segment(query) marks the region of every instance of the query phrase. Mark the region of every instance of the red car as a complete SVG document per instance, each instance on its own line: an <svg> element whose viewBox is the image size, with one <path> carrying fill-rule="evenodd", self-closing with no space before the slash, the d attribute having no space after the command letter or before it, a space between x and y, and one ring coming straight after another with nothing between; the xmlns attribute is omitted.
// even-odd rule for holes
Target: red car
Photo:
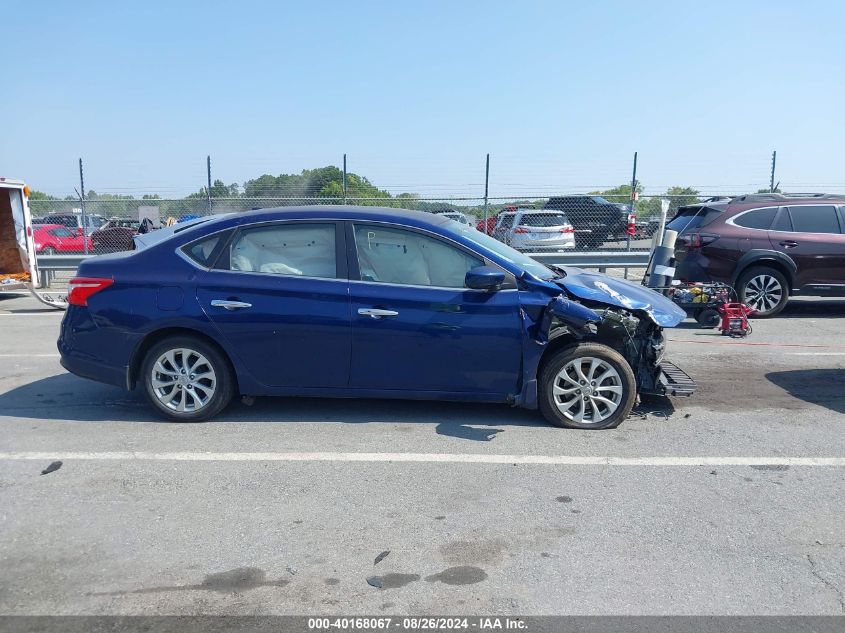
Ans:
<svg viewBox="0 0 845 633"><path fill-rule="evenodd" d="M487 229L485 232L484 226L485 222L483 219L477 223L476 229L480 231L484 232L492 236L496 224L497 218L496 216L491 216L487 218Z"/></svg>
<svg viewBox="0 0 845 633"><path fill-rule="evenodd" d="M57 224L37 224L32 226L35 249L38 254L51 255L58 253L84 252L84 246L83 237L73 230L65 226ZM88 236L88 250L93 251L92 239Z"/></svg>

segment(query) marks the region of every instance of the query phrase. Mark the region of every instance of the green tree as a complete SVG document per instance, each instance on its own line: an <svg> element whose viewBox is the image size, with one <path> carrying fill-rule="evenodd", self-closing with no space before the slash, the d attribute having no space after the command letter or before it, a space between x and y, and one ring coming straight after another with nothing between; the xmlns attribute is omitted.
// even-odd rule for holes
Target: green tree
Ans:
<svg viewBox="0 0 845 633"><path fill-rule="evenodd" d="M37 190L30 190L29 201L39 201L58 200L58 198Z"/></svg>
<svg viewBox="0 0 845 633"><path fill-rule="evenodd" d="M670 201L670 205L668 215L670 218L676 212L679 207L691 205L699 202L701 192L691 187L673 186L668 188L665 195Z"/></svg>

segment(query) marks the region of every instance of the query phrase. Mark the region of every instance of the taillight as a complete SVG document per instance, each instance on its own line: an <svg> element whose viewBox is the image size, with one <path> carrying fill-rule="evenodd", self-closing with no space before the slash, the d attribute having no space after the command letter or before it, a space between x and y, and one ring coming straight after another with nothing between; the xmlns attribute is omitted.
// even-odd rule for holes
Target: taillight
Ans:
<svg viewBox="0 0 845 633"><path fill-rule="evenodd" d="M518 226L514 229L514 233L521 234L525 234L530 232L528 228L522 226Z"/></svg>
<svg viewBox="0 0 845 633"><path fill-rule="evenodd" d="M69 283L69 291L67 296L67 300L70 305L83 306L87 306L87 301L91 296L113 284L113 279L101 278L75 277L71 279Z"/></svg>
<svg viewBox="0 0 845 633"><path fill-rule="evenodd" d="M570 226L565 226L560 229L560 233L574 233L574 227Z"/></svg>
<svg viewBox="0 0 845 633"><path fill-rule="evenodd" d="M711 243L718 239L718 235L694 233L684 236L684 240L690 249L698 249Z"/></svg>

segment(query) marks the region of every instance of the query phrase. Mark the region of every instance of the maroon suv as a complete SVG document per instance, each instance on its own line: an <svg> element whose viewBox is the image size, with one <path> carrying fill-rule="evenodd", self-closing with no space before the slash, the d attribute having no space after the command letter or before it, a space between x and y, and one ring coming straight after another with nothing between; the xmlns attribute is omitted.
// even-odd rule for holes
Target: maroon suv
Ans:
<svg viewBox="0 0 845 633"><path fill-rule="evenodd" d="M820 194L800 195L766 194L750 194L732 198L718 199L680 208L667 227L680 233L675 248L676 266L675 278L687 281L717 281L731 284L736 290L739 300L756 309L758 317L773 316L784 308L790 295L845 296L845 195Z"/></svg>

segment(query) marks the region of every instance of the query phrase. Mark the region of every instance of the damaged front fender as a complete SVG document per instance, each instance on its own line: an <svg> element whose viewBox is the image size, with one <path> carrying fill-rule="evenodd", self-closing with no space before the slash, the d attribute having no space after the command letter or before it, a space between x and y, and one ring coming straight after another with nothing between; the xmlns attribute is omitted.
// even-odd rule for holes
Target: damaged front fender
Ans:
<svg viewBox="0 0 845 633"><path fill-rule="evenodd" d="M522 389L513 401L515 405L530 408L537 408L537 370L540 360L553 332L557 334L568 334L577 339L595 333L596 327L603 320L603 316L597 312L567 298L559 290L557 295L551 298L538 296L535 306L540 311L523 308L521 312L526 335L524 343L524 355L522 375ZM539 302L542 298L546 300L545 306ZM545 286L545 291L553 288Z"/></svg>
<svg viewBox="0 0 845 633"><path fill-rule="evenodd" d="M541 321L538 325L537 338L544 343L548 341L551 329L557 319L577 338L581 338L585 333L592 333L596 331L588 326L598 324L604 319L600 314L593 310L562 296L558 296L550 301L543 313Z"/></svg>

